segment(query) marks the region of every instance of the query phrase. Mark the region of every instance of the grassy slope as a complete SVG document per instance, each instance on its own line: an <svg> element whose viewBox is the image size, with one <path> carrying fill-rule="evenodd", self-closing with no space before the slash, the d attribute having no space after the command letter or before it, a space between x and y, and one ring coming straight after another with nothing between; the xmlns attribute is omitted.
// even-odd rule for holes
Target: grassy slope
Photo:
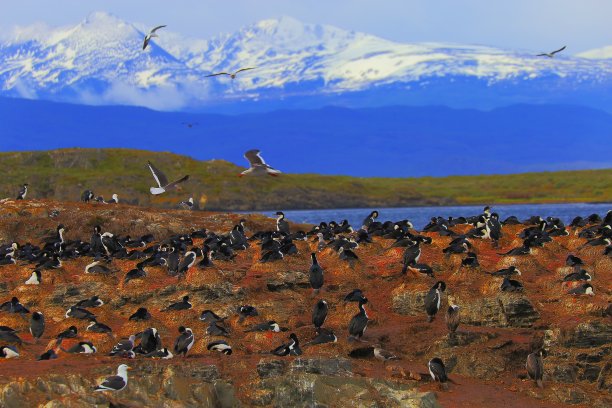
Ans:
<svg viewBox="0 0 612 408"><path fill-rule="evenodd" d="M203 162L175 154L121 149L64 149L52 151L0 153L0 197L14 196L21 182L30 182L32 198L53 198L65 200L76 200L84 189L90 188L107 198L115 191L123 199L145 204L172 206L191 195L205 208L235 210L291 208L379 207L422 205L545 202L612 202L612 169L602 170L519 174L515 175L473 176L434 178L360 178L340 176L300 175L284 175L278 178L238 178L241 167L222 161ZM153 180L146 166L148 159L166 172L170 180L187 173L192 177L184 186L182 191L153 198L148 192Z"/></svg>

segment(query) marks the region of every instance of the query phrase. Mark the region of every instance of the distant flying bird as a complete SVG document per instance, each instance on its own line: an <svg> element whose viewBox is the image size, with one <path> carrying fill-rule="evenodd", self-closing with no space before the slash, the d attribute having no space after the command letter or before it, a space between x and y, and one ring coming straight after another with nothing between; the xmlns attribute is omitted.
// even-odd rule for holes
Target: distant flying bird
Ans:
<svg viewBox="0 0 612 408"><path fill-rule="evenodd" d="M154 28L146 35L144 39L143 50L145 50L149 43L152 38L158 37L158 35L156 33L157 30L162 28L166 27L166 25L162 25Z"/></svg>
<svg viewBox="0 0 612 408"><path fill-rule="evenodd" d="M236 71L232 73L224 72L215 73L208 75L206 75L206 77L210 77L224 75L230 76L231 80L235 79L237 74L244 71L255 69L255 67L250 67L248 68L243 68Z"/></svg>
<svg viewBox="0 0 612 408"><path fill-rule="evenodd" d="M543 53L536 55L539 56L545 56L551 58L553 58L555 55L556 54L566 49L566 46L563 46L563 47L557 50L553 51L549 53Z"/></svg>
<svg viewBox="0 0 612 408"><path fill-rule="evenodd" d="M182 122L182 124L189 128L193 128L193 127L198 125L200 123L194 122L196 123L186 122Z"/></svg>
<svg viewBox="0 0 612 408"><path fill-rule="evenodd" d="M158 185L158 187L151 187L150 190L151 194L158 195L163 193L170 189L175 188L179 184L189 179L189 174L171 183L169 183L167 178L163 172L158 169L148 160L148 165L150 170Z"/></svg>
<svg viewBox="0 0 612 408"><path fill-rule="evenodd" d="M238 175L241 177L247 175L263 175L267 174L271 176L277 176L282 172L266 164L260 153L260 150L256 149L248 150L243 156L249 161L250 167Z"/></svg>

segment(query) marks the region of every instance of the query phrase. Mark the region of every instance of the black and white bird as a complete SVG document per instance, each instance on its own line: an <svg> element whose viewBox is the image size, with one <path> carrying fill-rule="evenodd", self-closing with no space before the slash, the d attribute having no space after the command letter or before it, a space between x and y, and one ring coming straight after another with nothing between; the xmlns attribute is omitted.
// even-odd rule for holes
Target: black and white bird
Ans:
<svg viewBox="0 0 612 408"><path fill-rule="evenodd" d="M222 321L226 319L219 316L214 312L210 310L204 310L201 314L199 319L205 322L210 323L214 321Z"/></svg>
<svg viewBox="0 0 612 408"><path fill-rule="evenodd" d="M111 356L119 355L128 352L132 351L134 349L136 336L131 334L128 339L121 339L118 343L114 345L109 354Z"/></svg>
<svg viewBox="0 0 612 408"><path fill-rule="evenodd" d="M158 186L156 187L151 187L150 190L151 194L158 195L163 193L175 187L179 184L189 179L189 175L184 176L177 180L173 182L169 183L166 175L157 168L149 161L148 166Z"/></svg>
<svg viewBox="0 0 612 408"><path fill-rule="evenodd" d="M190 197L187 201L183 201L179 203L179 207L180 207L187 210L192 210L194 207L194 201L193 197Z"/></svg>
<svg viewBox="0 0 612 408"><path fill-rule="evenodd" d="M355 315L353 317L349 323L348 327L349 335L349 340L360 340L366 331L369 318L365 309L364 305L368 302L367 298L363 297L358 301L359 312Z"/></svg>
<svg viewBox="0 0 612 408"><path fill-rule="evenodd" d="M236 70L238 71L230 72L220 72L207 75L204 77L211 77L218 76L222 75L229 76L232 80L236 78L237 74L244 71L251 70L255 69L257 67L246 67L248 68L243 68Z"/></svg>
<svg viewBox="0 0 612 408"><path fill-rule="evenodd" d="M347 302L359 302L364 296L363 291L360 289L354 289L344 297L344 301Z"/></svg>
<svg viewBox="0 0 612 408"><path fill-rule="evenodd" d="M545 56L549 58L553 58L555 55L556 54L566 49L566 46L563 46L563 47L554 51L546 53L537 54L536 56Z"/></svg>
<svg viewBox="0 0 612 408"><path fill-rule="evenodd" d="M119 199L117 194L112 194L112 196L111 200L105 202L108 204L115 204L119 203Z"/></svg>
<svg viewBox="0 0 612 408"><path fill-rule="evenodd" d="M107 275L111 273L111 269L102 263L108 263L108 261L103 259L104 258L96 257L96 259L85 267L85 273L92 274L100 274Z"/></svg>
<svg viewBox="0 0 612 408"><path fill-rule="evenodd" d="M246 152L244 156L249 163L250 167L246 170L239 174L240 177L249 175L258 176L266 175L273 176L277 176L283 172L273 168L266 163L260 154L260 150L256 149L253 149Z"/></svg>
<svg viewBox="0 0 612 408"><path fill-rule="evenodd" d="M310 341L303 346L322 344L333 342L337 342L337 338L332 329L325 328L320 328L316 330L316 336Z"/></svg>
<svg viewBox="0 0 612 408"><path fill-rule="evenodd" d="M100 384L94 388L94 391L121 391L127 386L128 382L128 377L127 372L130 368L126 364L122 364L118 366L117 375L111 376L107 378Z"/></svg>
<svg viewBox="0 0 612 408"><path fill-rule="evenodd" d="M30 321L30 332L33 337L37 343L44 333L45 329L45 319L42 313L37 311L32 314Z"/></svg>
<svg viewBox="0 0 612 408"><path fill-rule="evenodd" d="M577 295L586 295L593 296L595 295L592 284L587 283L585 283L581 285L574 288L567 292L568 294Z"/></svg>
<svg viewBox="0 0 612 408"><path fill-rule="evenodd" d="M218 340L212 342L207 345L207 349L210 351L216 351L222 353L226 355L231 355L232 353L232 349L231 347L226 341L222 340Z"/></svg>
<svg viewBox="0 0 612 408"><path fill-rule="evenodd" d="M17 349L14 347L5 345L5 346L0 347L0 358L8 359L12 358L16 358L19 357L19 353Z"/></svg>
<svg viewBox="0 0 612 408"><path fill-rule="evenodd" d="M162 347L161 337L157 329L151 327L144 330L140 335L135 336L140 338L140 342L138 346L134 347L134 352L141 354L147 354L159 349Z"/></svg>
<svg viewBox="0 0 612 408"><path fill-rule="evenodd" d="M147 47L152 38L154 38L158 37L156 31L162 28L166 27L166 25L161 25L154 28L145 36L143 45L143 49L144 51Z"/></svg>
<svg viewBox="0 0 612 408"><path fill-rule="evenodd" d="M191 329L183 326L180 326L178 330L180 334L179 335L175 342L174 350L177 355L181 355L181 354L185 357L195 342L195 338L193 333Z"/></svg>
<svg viewBox="0 0 612 408"><path fill-rule="evenodd" d="M328 311L328 303L324 300L319 300L315 305L312 314L312 322L316 330L322 327L327 317Z"/></svg>
<svg viewBox="0 0 612 408"><path fill-rule="evenodd" d="M258 316L258 312L256 308L254 306L248 305L242 305L237 308L237 312L239 315L239 322L241 323L243 322L245 318Z"/></svg>
<svg viewBox="0 0 612 408"><path fill-rule="evenodd" d="M417 263L421 255L421 250L419 242L415 242L413 241L412 245L407 246L404 252L403 259L403 265L401 273L406 274L408 267Z"/></svg>
<svg viewBox="0 0 612 408"><path fill-rule="evenodd" d="M173 358L173 354L166 348L161 348L163 349L156 350L144 355L144 357L152 358L169 359Z"/></svg>
<svg viewBox="0 0 612 408"><path fill-rule="evenodd" d="M24 184L23 184L18 193L16 200L24 200L27 194L28 190L28 184L26 183Z"/></svg>
<svg viewBox="0 0 612 408"><path fill-rule="evenodd" d="M444 387L449 379L447 375L445 366L443 362L440 358L436 357L431 359L428 363L429 372L433 380L440 382Z"/></svg>
<svg viewBox="0 0 612 408"><path fill-rule="evenodd" d="M72 338L76 338L78 334L78 330L76 326L70 326L69 328L59 333L56 337L56 346L60 346L63 340L65 339Z"/></svg>
<svg viewBox="0 0 612 408"><path fill-rule="evenodd" d="M541 348L535 352L528 355L526 362L526 369L530 379L534 380L539 388L543 388L543 374L544 370L543 361L544 352Z"/></svg>
<svg viewBox="0 0 612 408"><path fill-rule="evenodd" d="M198 254L199 252L201 255L201 251L199 248L195 248L185 253L184 257L178 266L177 272L179 276L185 276L189 269L196 263Z"/></svg>
<svg viewBox="0 0 612 408"><path fill-rule="evenodd" d="M578 271L568 274L563 278L563 282L582 281L591 281L592 278L590 274L584 269L579 269Z"/></svg>
<svg viewBox="0 0 612 408"><path fill-rule="evenodd" d="M42 274L40 270L34 270L31 275L29 279L25 281L26 286L27 285L38 285L42 283Z"/></svg>
<svg viewBox="0 0 612 408"><path fill-rule="evenodd" d="M318 293L323 285L324 281L324 269L320 266L316 257L316 253L312 252L311 257L312 263L309 272L309 278L310 284L315 293Z"/></svg>
<svg viewBox="0 0 612 408"><path fill-rule="evenodd" d="M446 289L446 284L442 281L437 281L427 294L425 298L425 307L427 314L429 323L433 322L435 316L439 310L441 305L442 294Z"/></svg>
<svg viewBox="0 0 612 408"><path fill-rule="evenodd" d="M68 353L75 354L93 354L97 352L97 348L94 346L92 342L86 341L81 341L64 351Z"/></svg>
<svg viewBox="0 0 612 408"><path fill-rule="evenodd" d="M262 332L266 331L277 332L283 331L279 324L275 321L274 320L270 320L270 321L258 324L257 324L246 330L243 332Z"/></svg>
<svg viewBox="0 0 612 408"><path fill-rule="evenodd" d="M460 323L460 310L459 306L455 305L449 305L445 317L446 324L448 329L450 333L454 334L456 331Z"/></svg>
<svg viewBox="0 0 612 408"><path fill-rule="evenodd" d="M82 194L81 197L81 201L86 203L92 201L95 197L95 195L93 191L89 190L85 190Z"/></svg>
<svg viewBox="0 0 612 408"><path fill-rule="evenodd" d="M279 356L297 355L301 355L302 351L299 345L299 341L297 336L295 333L291 333L289 337L289 342L281 345L271 351L271 355L272 354Z"/></svg>

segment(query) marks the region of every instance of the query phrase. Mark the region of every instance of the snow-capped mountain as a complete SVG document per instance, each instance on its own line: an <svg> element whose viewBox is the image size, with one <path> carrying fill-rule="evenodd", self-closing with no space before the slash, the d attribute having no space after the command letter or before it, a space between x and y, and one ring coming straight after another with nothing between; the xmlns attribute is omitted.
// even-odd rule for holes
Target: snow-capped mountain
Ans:
<svg viewBox="0 0 612 408"><path fill-rule="evenodd" d="M167 29L162 30L146 51L142 51L143 28L103 12L96 12L74 27L49 29L23 29L11 39L0 43L0 95L17 96L94 104L120 104L139 105L162 109L201 109L238 103L270 107L305 106L314 107L332 103L357 106L396 104L444 104L463 107L493 107L515 102L560 102L584 104L612 110L612 60L585 53L583 58L561 55L554 59L536 57L527 52L511 51L484 46L433 43L401 44L370 35L317 24L306 24L289 17L258 22L231 34L224 34L208 40L183 38ZM234 70L246 66L258 68L241 74L233 81L225 77L205 78L210 72Z"/></svg>

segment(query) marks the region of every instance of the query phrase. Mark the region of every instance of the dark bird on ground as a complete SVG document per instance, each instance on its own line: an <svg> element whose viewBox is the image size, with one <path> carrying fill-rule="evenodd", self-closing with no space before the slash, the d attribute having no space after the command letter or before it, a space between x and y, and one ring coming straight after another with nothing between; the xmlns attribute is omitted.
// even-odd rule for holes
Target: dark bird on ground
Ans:
<svg viewBox="0 0 612 408"><path fill-rule="evenodd" d="M277 219L276 223L277 227L277 231L280 233L285 234L290 234L290 227L289 223L285 220L285 215L283 212L279 211L277 213L276 211Z"/></svg>
<svg viewBox="0 0 612 408"><path fill-rule="evenodd" d="M62 351L73 354L92 354L97 352L97 348L94 346L92 342L86 341L81 341L66 350L62 349Z"/></svg>
<svg viewBox="0 0 612 408"><path fill-rule="evenodd" d="M455 305L449 305L445 317L447 327L450 333L455 333L460 323L460 310L459 306Z"/></svg>
<svg viewBox="0 0 612 408"><path fill-rule="evenodd" d="M582 269L579 269L581 270L566 275L563 279L563 282L580 281L591 281L591 276L586 270Z"/></svg>
<svg viewBox="0 0 612 408"><path fill-rule="evenodd" d="M417 263L421 255L420 243L417 241L412 244L405 249L403 257L403 265L401 273L406 274L408 267Z"/></svg>
<svg viewBox="0 0 612 408"><path fill-rule="evenodd" d="M3 311L11 313L26 314L31 312L24 306L20 303L18 298L17 297L13 297L10 301L4 302L4 303L0 305L0 311Z"/></svg>
<svg viewBox="0 0 612 408"><path fill-rule="evenodd" d="M226 318L222 318L212 311L210 310L204 310L200 316L199 320L209 323L215 321L222 321Z"/></svg>
<svg viewBox="0 0 612 408"><path fill-rule="evenodd" d="M553 58L555 55L556 54L566 49L566 46L563 46L563 47L554 51L546 53L546 52L539 54L535 55L538 56L545 56L549 58Z"/></svg>
<svg viewBox="0 0 612 408"><path fill-rule="evenodd" d="M139 307L136 312L132 314L129 318L130 321L146 321L151 319L151 315L146 308L142 307Z"/></svg>
<svg viewBox="0 0 612 408"><path fill-rule="evenodd" d="M309 278L310 284L315 293L318 293L323 285L324 281L324 271L318 262L316 257L316 253L312 252L311 257L312 263L309 272Z"/></svg>
<svg viewBox="0 0 612 408"><path fill-rule="evenodd" d="M176 341L175 340L174 350L177 355L183 355L184 358L186 355L192 347L195 341L195 339L192 330L181 325L178 330L180 334Z"/></svg>
<svg viewBox="0 0 612 408"><path fill-rule="evenodd" d="M187 201L183 201L179 203L179 207L180 207L187 210L192 210L194 207L194 202L193 197L190 197Z"/></svg>
<svg viewBox="0 0 612 408"><path fill-rule="evenodd" d="M289 342L281 345L271 351L271 353L278 356L297 355L301 355L302 353L297 335L295 333L291 333L289 337Z"/></svg>
<svg viewBox="0 0 612 408"><path fill-rule="evenodd" d="M163 349L156 350L152 352L145 354L144 357L151 358L169 359L173 358L173 354L166 348L161 348Z"/></svg>
<svg viewBox="0 0 612 408"><path fill-rule="evenodd" d="M584 264L581 258L578 257L570 254L566 259L566 263L565 261L566 266L574 267L579 266L583 266Z"/></svg>
<svg viewBox="0 0 612 408"><path fill-rule="evenodd" d="M234 72L220 72L207 75L204 77L211 77L223 75L229 76L232 80L236 78L237 74L244 71L251 70L255 69L257 67L249 67L245 68L241 68Z"/></svg>
<svg viewBox="0 0 612 408"><path fill-rule="evenodd" d="M90 323L87 327L86 330L91 332L98 333L112 333L112 328L105 324L97 322L97 321L95 317L90 319Z"/></svg>
<svg viewBox="0 0 612 408"><path fill-rule="evenodd" d="M489 273L490 275L500 277L509 277L515 275L521 275L521 271L515 266L510 266L510 267L498 270L498 271L493 272Z"/></svg>
<svg viewBox="0 0 612 408"><path fill-rule="evenodd" d="M523 291L524 288L522 284L518 281L507 278L509 277L504 277L504 279L500 287L500 290L504 292L516 292Z"/></svg>
<svg viewBox="0 0 612 408"><path fill-rule="evenodd" d="M162 28L166 27L166 25L161 25L154 28L145 36L142 49L145 50L147 47L152 38L157 38L158 36L156 32L158 30Z"/></svg>
<svg viewBox="0 0 612 408"><path fill-rule="evenodd" d="M56 346L62 345L61 344L64 339L72 338L76 338L78 334L78 331L76 326L70 326L69 328L59 333L56 337Z"/></svg>
<svg viewBox="0 0 612 408"><path fill-rule="evenodd" d="M270 321L258 324L257 324L246 330L243 332L265 332L263 331L279 332L282 330L278 323L272 320L270 320Z"/></svg>
<svg viewBox="0 0 612 408"><path fill-rule="evenodd" d="M206 330L206 334L213 336L220 336L229 337L229 333L227 329L225 327L221 326L219 321L213 321L209 323L209 325Z"/></svg>
<svg viewBox="0 0 612 408"><path fill-rule="evenodd" d="M171 304L164 309L162 310L165 311L177 311L191 309L192 305L189 301L189 295L184 295L181 301Z"/></svg>
<svg viewBox="0 0 612 408"><path fill-rule="evenodd" d="M231 347L226 341L222 340L218 340L212 342L207 345L207 349L210 351L216 351L222 353L226 355L231 355L232 353L232 349Z"/></svg>
<svg viewBox="0 0 612 408"><path fill-rule="evenodd" d="M92 201L95 197L95 195L93 191L89 190L85 190L82 194L81 197L81 201L86 203Z"/></svg>
<svg viewBox="0 0 612 408"><path fill-rule="evenodd" d="M66 311L65 316L66 318L70 318L70 317L83 320L90 320L95 318L96 316L92 313L85 309L74 306L72 306Z"/></svg>
<svg viewBox="0 0 612 408"><path fill-rule="evenodd" d="M117 375L111 376L107 378L100 384L95 387L93 391L121 391L127 386L128 382L127 370L131 369L125 364L118 365Z"/></svg>
<svg viewBox="0 0 612 408"><path fill-rule="evenodd" d="M41 354L38 358L37 356L37 361L43 361L48 360L57 359L58 357L55 351L56 350L51 349Z"/></svg>
<svg viewBox="0 0 612 408"><path fill-rule="evenodd" d="M528 355L526 362L526 369L530 379L534 380L539 388L543 388L543 375L544 369L543 362L544 352L541 348L535 352Z"/></svg>
<svg viewBox="0 0 612 408"><path fill-rule="evenodd" d="M158 195L163 193L173 188L176 188L178 184L179 184L189 179L189 175L184 176L177 180L173 182L169 183L166 175L157 168L149 161L148 166L158 186L159 187L151 187L150 190L151 194Z"/></svg>
<svg viewBox="0 0 612 408"><path fill-rule="evenodd" d="M243 322L245 318L258 316L258 312L257 309L253 306L248 305L244 305L239 307L238 306L237 312L239 315L239 322Z"/></svg>
<svg viewBox="0 0 612 408"><path fill-rule="evenodd" d="M328 311L328 303L324 300L319 300L315 305L312 314L312 320L313 324L316 329L322 327L327 317Z"/></svg>
<svg viewBox="0 0 612 408"><path fill-rule="evenodd" d="M261 151L257 149L253 149L246 152L244 156L249 163L249 168L239 174L240 177L249 175L258 176L266 175L273 176L277 176L283 172L274 168L270 166L266 163L261 155Z"/></svg>
<svg viewBox="0 0 612 408"><path fill-rule="evenodd" d="M140 343L134 348L134 352L141 354L147 354L159 349L162 348L162 343L161 338L157 329L155 328L147 328L141 333L135 336L140 338Z"/></svg>
<svg viewBox="0 0 612 408"><path fill-rule="evenodd" d="M76 303L74 306L82 308L86 308L90 307L93 308L97 307L101 307L104 303L97 295L95 295L91 297L92 298L82 300Z"/></svg>
<svg viewBox="0 0 612 408"><path fill-rule="evenodd" d="M11 343L22 344L22 342L21 338L17 335L15 331L0 331L0 340L4 342Z"/></svg>
<svg viewBox="0 0 612 408"><path fill-rule="evenodd" d="M45 329L45 322L44 315L40 312L34 312L31 317L30 322L30 332L37 343L44 333Z"/></svg>
<svg viewBox="0 0 612 408"><path fill-rule="evenodd" d="M443 362L440 358L436 357L428 361L428 366L429 372L433 380L439 382L444 386L448 379L445 366Z"/></svg>
<svg viewBox="0 0 612 408"><path fill-rule="evenodd" d="M360 311L351 319L348 326L349 336L349 340L360 340L366 331L369 318L365 309L364 305L368 302L367 298L363 297L359 300L358 306Z"/></svg>
<svg viewBox="0 0 612 408"><path fill-rule="evenodd" d="M344 301L347 302L359 302L363 297L364 299L364 295L361 289L355 289L345 296Z"/></svg>
<svg viewBox="0 0 612 408"><path fill-rule="evenodd" d="M443 281L439 281L430 289L425 298L425 307L428 317L428 322L433 322L435 316L439 310L441 305L442 292L446 291L446 285Z"/></svg>
<svg viewBox="0 0 612 408"><path fill-rule="evenodd" d="M373 354L376 359L383 361L395 360L399 360L399 357L398 357L394 354L386 350L385 350L378 346L374 346L373 350Z"/></svg>
<svg viewBox="0 0 612 408"><path fill-rule="evenodd" d="M324 328L320 328L316 330L316 336L312 340L305 344L305 346L310 345L325 344L323 343L337 342L337 338L332 329Z"/></svg>

